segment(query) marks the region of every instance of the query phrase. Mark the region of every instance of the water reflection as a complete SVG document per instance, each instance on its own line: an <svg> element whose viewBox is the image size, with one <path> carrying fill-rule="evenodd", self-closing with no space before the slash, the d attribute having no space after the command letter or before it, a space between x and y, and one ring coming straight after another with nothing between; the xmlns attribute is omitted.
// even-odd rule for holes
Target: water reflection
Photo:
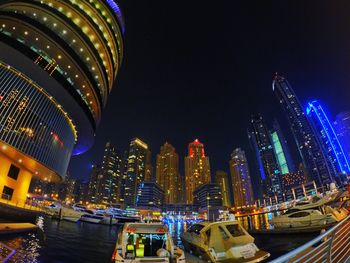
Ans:
<svg viewBox="0 0 350 263"><path fill-rule="evenodd" d="M17 253L7 262L16 263L32 263L53 262L57 263L70 262L80 263L93 262L109 262L114 248L117 237L117 227L91 224L77 223L62 221L61 222L47 218L39 218L38 224L40 229L36 232L19 236L17 235L1 236L0 241L15 249Z"/></svg>
<svg viewBox="0 0 350 263"><path fill-rule="evenodd" d="M172 236L174 243L177 246L182 247L182 243L180 237L180 235L181 233L186 231L187 229L188 224L186 222L182 222L178 221L176 222L169 222L167 223L170 235Z"/></svg>
<svg viewBox="0 0 350 263"><path fill-rule="evenodd" d="M244 228L249 229L255 229L259 230L260 229L273 229L273 226L268 222L276 215L273 213L266 213L262 214L247 216L238 217L238 221L241 223Z"/></svg>
<svg viewBox="0 0 350 263"><path fill-rule="evenodd" d="M34 233L26 234L19 236L0 236L0 241L16 249L16 255L8 262L15 263L61 263L72 262L77 263L110 262L111 256L115 246L118 232L122 229L122 225L114 226L99 225L87 223L75 223L63 221L60 222L49 218L39 218L37 222L40 230ZM259 235L255 236L256 245L260 248L270 252L275 257L295 248L312 239L315 236L305 234L296 236ZM267 229L272 227L267 221L275 216L270 213L245 217L239 217L238 220L247 228L250 226L256 229ZM182 232L186 231L190 224L182 221L168 222L169 231L173 239L175 245L182 247L180 236Z"/></svg>

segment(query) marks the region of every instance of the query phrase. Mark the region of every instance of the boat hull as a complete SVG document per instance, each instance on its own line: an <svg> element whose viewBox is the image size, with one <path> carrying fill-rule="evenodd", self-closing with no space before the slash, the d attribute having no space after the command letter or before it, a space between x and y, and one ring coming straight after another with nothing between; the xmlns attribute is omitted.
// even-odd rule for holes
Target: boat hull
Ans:
<svg viewBox="0 0 350 263"><path fill-rule="evenodd" d="M181 238L185 251L190 253L196 256L206 262L211 262L230 263L228 262L235 263L246 263L261 262L271 256L268 252L262 250L258 250L255 254L254 256L247 258L235 258L215 259L213 256L207 248L188 242L185 237L181 236Z"/></svg>

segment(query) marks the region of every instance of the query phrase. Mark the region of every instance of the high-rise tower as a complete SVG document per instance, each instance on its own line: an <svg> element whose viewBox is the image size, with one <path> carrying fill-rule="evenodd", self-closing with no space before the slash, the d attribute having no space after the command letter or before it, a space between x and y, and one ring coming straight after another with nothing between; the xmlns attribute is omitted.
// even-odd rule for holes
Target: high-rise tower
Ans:
<svg viewBox="0 0 350 263"><path fill-rule="evenodd" d="M216 170L215 179L216 183L220 186L221 189L222 199L223 206L228 207L232 206L231 205L230 196L230 190L228 190L232 187L229 184L228 175L225 171L219 170L217 172Z"/></svg>
<svg viewBox="0 0 350 263"><path fill-rule="evenodd" d="M179 160L178 155L175 151L175 149L170 143L166 143L160 148L160 152L157 156L156 163L156 182L160 185L164 192L165 198L164 202L167 204L175 203L179 202L178 184L180 184L179 175Z"/></svg>
<svg viewBox="0 0 350 263"><path fill-rule="evenodd" d="M245 153L242 149L238 148L233 151L231 155L231 159L229 163L231 176L232 180L232 185L234 200L234 205L237 207L249 206L254 204L254 200L251 181L248 165Z"/></svg>
<svg viewBox="0 0 350 263"><path fill-rule="evenodd" d="M257 155L256 158L261 160L262 168L264 172L264 177L262 174L261 178L265 177L265 180L263 180L263 191L266 196L276 196L280 198L282 197L282 188L281 175L277 161L274 151L273 146L271 139L270 134L264 121L261 115L257 114L259 115L252 116L251 121L250 132L252 139L256 142L253 144L257 147L256 152Z"/></svg>
<svg viewBox="0 0 350 263"><path fill-rule="evenodd" d="M203 184L210 183L211 179L209 157L205 156L204 145L197 140L199 139L195 139L194 142L190 143L188 147L188 155L185 159L185 173L186 195L186 204L193 204L193 194L194 190Z"/></svg>
<svg viewBox="0 0 350 263"><path fill-rule="evenodd" d="M339 183L346 181L346 174L350 174L350 169L348 159L346 155L335 131L332 124L326 114L321 105L318 101L312 101L307 104L306 113L310 120L326 158L331 178L335 180Z"/></svg>
<svg viewBox="0 0 350 263"><path fill-rule="evenodd" d="M296 143L304 164L308 172L308 177L310 181L315 181L318 187L321 187L332 182L331 177L327 167L327 162L320 145L317 140L309 121L305 115L303 108L289 82L283 77L277 74L273 78L272 88L277 97L279 102L285 113L292 131Z"/></svg>
<svg viewBox="0 0 350 263"><path fill-rule="evenodd" d="M148 145L141 140L136 138L131 141L129 148L129 151L127 163L127 168L125 182L124 197L124 201L126 206L130 206L132 207L136 205L137 194L138 188L139 190L140 183L144 181L147 171L146 167L150 164L151 158L151 153L148 148Z"/></svg>
<svg viewBox="0 0 350 263"><path fill-rule="evenodd" d="M68 0L45 1L39 0L26 1L16 0L2 0L0 4L0 159L2 165L1 176L7 179L0 182L0 191L7 195L9 200L13 197L25 200L32 174L48 181L53 181L65 176L70 157L84 152L92 146L96 129L101 117L101 113L111 91L123 57L123 38L124 24L119 7L113 0L78 1Z"/></svg>
<svg viewBox="0 0 350 263"><path fill-rule="evenodd" d="M336 121L335 119L334 124L335 130L337 135L345 153L349 161L350 159L350 112L340 112L336 117Z"/></svg>
<svg viewBox="0 0 350 263"><path fill-rule="evenodd" d="M117 152L115 147L109 142L107 142L104 151L103 159L98 179L97 198L96 202L105 204L110 203L115 203L119 202L120 190L119 188L120 184L120 180L122 179L121 170L121 159Z"/></svg>
<svg viewBox="0 0 350 263"><path fill-rule="evenodd" d="M98 190L97 192L98 186L98 182L101 170L101 169L100 165L98 165L94 164L93 166L92 164L92 169L90 173L90 176L88 190L88 199L90 203L98 203L97 196Z"/></svg>

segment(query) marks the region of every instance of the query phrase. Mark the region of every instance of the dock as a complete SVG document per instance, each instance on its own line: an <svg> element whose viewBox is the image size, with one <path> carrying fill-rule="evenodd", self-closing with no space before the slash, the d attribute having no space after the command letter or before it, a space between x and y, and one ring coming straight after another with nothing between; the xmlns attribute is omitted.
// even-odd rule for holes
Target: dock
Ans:
<svg viewBox="0 0 350 263"><path fill-rule="evenodd" d="M30 232L36 231L38 228L38 226L34 224L28 223L0 223L0 235L7 234L14 234Z"/></svg>

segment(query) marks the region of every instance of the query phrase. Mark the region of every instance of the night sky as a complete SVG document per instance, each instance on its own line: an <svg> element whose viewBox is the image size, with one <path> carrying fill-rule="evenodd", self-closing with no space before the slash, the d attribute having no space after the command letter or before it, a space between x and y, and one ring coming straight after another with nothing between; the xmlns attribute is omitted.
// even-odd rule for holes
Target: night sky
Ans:
<svg viewBox="0 0 350 263"><path fill-rule="evenodd" d="M341 111L350 110L350 1L279 1L236 1L228 0L212 1L210 5L202 1L119 0L126 23L124 60L98 129L95 145L88 153L72 158L69 170L75 178L88 179L91 163L101 161L105 142L110 140L123 152L133 137L138 137L148 143L152 152L153 164L161 145L166 141L174 146L180 157L180 171L183 176L183 159L187 152L188 143L197 138L205 144L206 153L210 158L212 174L219 169L229 172L228 160L233 149L239 146L249 152L249 145L246 132L251 114L261 112L270 127L274 118L280 120L286 136L290 136L279 105L272 91L272 75L277 71L288 79L302 103L312 99L318 99L324 104L332 119ZM255 161L250 157L249 162Z"/></svg>

